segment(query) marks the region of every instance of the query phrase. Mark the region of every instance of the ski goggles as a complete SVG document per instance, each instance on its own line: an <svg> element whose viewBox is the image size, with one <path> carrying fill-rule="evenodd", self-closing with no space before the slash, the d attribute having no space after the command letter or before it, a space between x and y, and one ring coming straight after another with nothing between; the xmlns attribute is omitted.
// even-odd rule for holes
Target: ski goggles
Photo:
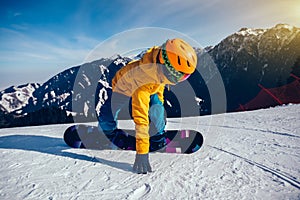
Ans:
<svg viewBox="0 0 300 200"><path fill-rule="evenodd" d="M166 67L163 67L163 72L167 79L173 83L178 83L183 81L187 79L188 79L191 74L187 74L180 72L176 70L175 69L171 64L167 56L166 49L165 51L162 47L161 52L162 50L162 57L164 61L164 66Z"/></svg>

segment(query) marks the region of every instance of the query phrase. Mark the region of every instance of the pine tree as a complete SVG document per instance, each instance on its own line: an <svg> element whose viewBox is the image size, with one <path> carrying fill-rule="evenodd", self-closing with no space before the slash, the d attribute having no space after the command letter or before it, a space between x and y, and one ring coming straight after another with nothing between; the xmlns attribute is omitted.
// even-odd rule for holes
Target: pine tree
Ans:
<svg viewBox="0 0 300 200"><path fill-rule="evenodd" d="M291 74L293 74L295 76L300 77L300 55L295 62L295 63L292 68ZM288 83L289 83L293 82L295 79L296 78L290 77L289 76Z"/></svg>

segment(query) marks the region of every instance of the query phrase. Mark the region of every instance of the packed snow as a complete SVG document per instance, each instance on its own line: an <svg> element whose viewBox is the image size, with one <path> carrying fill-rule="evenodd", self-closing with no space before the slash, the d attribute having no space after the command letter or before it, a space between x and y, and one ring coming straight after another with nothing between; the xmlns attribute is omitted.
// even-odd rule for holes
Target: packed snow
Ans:
<svg viewBox="0 0 300 200"><path fill-rule="evenodd" d="M247 112L233 113L177 119L168 119L168 128L190 128L195 129L203 133L205 140L204 147L194 154L187 155L181 154L151 153L150 160L154 171L145 175L138 175L131 171L135 155L134 151L109 150L101 151L81 149L70 149L64 142L62 138L63 132L71 124L2 129L0 129L0 152L1 156L0 191L0 199L4 200L33 199L46 199L50 200L61 199L248 199L300 199L300 105L289 105L273 108ZM124 128L133 127L132 121L121 121L120 126Z"/></svg>

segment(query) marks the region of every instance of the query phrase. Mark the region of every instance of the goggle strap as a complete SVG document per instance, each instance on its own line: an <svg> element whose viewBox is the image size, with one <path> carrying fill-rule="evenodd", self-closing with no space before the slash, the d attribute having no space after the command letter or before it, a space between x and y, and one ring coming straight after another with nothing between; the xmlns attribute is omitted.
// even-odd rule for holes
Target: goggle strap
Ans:
<svg viewBox="0 0 300 200"><path fill-rule="evenodd" d="M169 72L170 72L173 77L174 75L174 78L176 78L177 83L185 74L176 70L175 69L171 64L168 58L166 48L165 50L166 43L162 45L162 57L164 61L164 64Z"/></svg>

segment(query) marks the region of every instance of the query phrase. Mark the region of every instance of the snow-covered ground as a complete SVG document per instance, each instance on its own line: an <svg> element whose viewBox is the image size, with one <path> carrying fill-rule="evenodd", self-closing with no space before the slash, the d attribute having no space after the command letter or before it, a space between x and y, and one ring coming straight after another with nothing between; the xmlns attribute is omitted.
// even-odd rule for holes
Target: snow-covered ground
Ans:
<svg viewBox="0 0 300 200"><path fill-rule="evenodd" d="M248 199L300 199L300 105L290 105L254 111L188 118L168 120L168 128L192 128L201 131L205 138L204 148L192 155L152 153L150 157L154 172L144 175L140 175L130 172L134 161L135 152L129 151L100 151L68 148L63 142L62 137L63 131L70 125L55 125L4 129L0 129L0 199L45 199L49 200L64 199ZM121 127L129 127L133 125L131 121L121 121Z"/></svg>

